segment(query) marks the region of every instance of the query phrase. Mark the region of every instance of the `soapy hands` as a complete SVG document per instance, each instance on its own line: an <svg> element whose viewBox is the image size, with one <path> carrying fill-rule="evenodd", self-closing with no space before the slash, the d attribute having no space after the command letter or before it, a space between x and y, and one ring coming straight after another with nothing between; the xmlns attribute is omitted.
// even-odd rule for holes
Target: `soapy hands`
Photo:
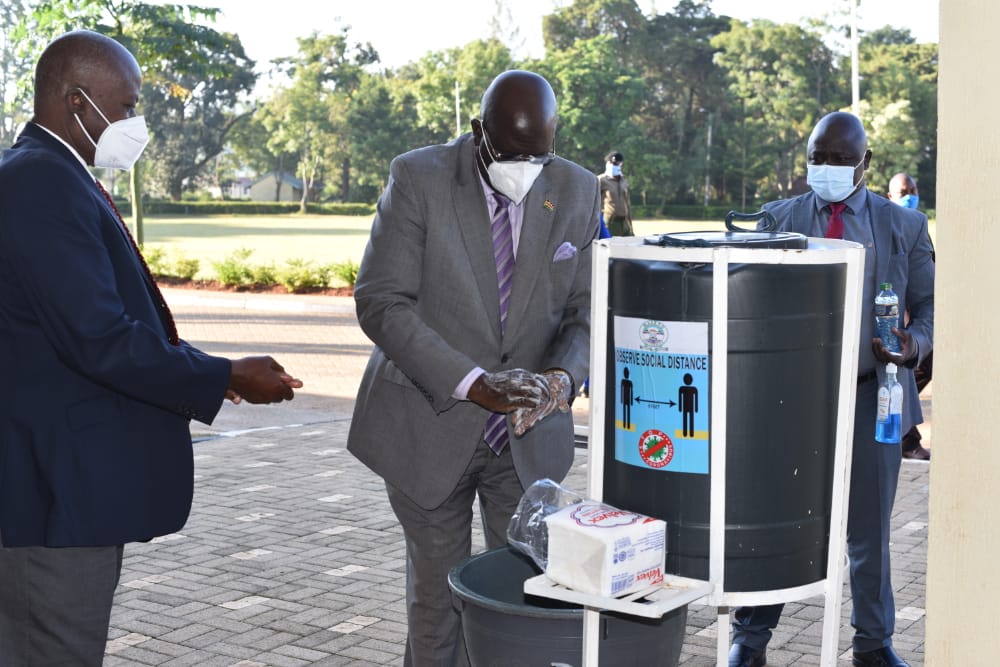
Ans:
<svg viewBox="0 0 1000 667"><path fill-rule="evenodd" d="M519 437L555 411L568 412L574 384L569 374L560 369L551 369L539 374L522 369L513 369L492 373L484 373L471 386L466 397L491 412L513 413L514 434Z"/></svg>
<svg viewBox="0 0 1000 667"><path fill-rule="evenodd" d="M573 390L573 383L569 374L560 369L550 369L541 374L547 385L547 400L532 408L519 408L514 411L513 416L514 433L518 438L546 417L558 410L565 413L570 410L570 400Z"/></svg>
<svg viewBox="0 0 1000 667"><path fill-rule="evenodd" d="M549 399L549 384L543 376L523 369L512 369L491 373L485 373L478 377L468 391L467 398L491 412L508 413L518 409L533 409L541 405Z"/></svg>

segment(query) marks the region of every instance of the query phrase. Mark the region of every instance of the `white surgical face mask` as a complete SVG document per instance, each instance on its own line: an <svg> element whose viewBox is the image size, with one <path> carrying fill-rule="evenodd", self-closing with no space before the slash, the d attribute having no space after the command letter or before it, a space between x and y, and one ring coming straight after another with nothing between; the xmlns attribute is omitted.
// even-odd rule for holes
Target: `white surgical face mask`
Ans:
<svg viewBox="0 0 1000 667"><path fill-rule="evenodd" d="M510 199L515 205L521 202L530 190L545 164L551 159L550 155L547 160L538 161L534 158L530 160L517 160L500 162L492 159L493 150L489 139L483 127L483 140L492 161L486 168L489 180L493 188ZM480 160L483 160L481 151L476 150Z"/></svg>
<svg viewBox="0 0 1000 667"><path fill-rule="evenodd" d="M851 195L860 183L856 184L854 180L854 174L858 166L865 162L864 158L855 166L847 166L823 164L817 165L807 164L807 183L819 197L828 202L834 203L841 202Z"/></svg>
<svg viewBox="0 0 1000 667"><path fill-rule="evenodd" d="M606 172L609 176L616 177L622 175L622 169L621 165L617 165L607 161L606 166Z"/></svg>
<svg viewBox="0 0 1000 667"><path fill-rule="evenodd" d="M541 173L544 166L524 161L515 162L493 162L486 168L491 184L495 189L509 198L515 204L519 204L530 190L534 182Z"/></svg>
<svg viewBox="0 0 1000 667"><path fill-rule="evenodd" d="M92 138L77 114L73 114L87 137L95 147L94 166L97 167L130 170L141 155L149 140L148 132L143 116L130 117L112 123L81 88L81 93L91 104L108 125L96 143Z"/></svg>

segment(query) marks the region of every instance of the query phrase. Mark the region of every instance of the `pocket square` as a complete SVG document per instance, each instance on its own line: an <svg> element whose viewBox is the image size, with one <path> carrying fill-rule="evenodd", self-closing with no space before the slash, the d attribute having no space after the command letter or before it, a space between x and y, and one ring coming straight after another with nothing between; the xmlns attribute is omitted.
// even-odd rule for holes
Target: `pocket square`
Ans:
<svg viewBox="0 0 1000 667"><path fill-rule="evenodd" d="M573 258L578 252L577 248L570 242L566 241L561 244L557 249L553 257L553 262L557 262L567 260Z"/></svg>

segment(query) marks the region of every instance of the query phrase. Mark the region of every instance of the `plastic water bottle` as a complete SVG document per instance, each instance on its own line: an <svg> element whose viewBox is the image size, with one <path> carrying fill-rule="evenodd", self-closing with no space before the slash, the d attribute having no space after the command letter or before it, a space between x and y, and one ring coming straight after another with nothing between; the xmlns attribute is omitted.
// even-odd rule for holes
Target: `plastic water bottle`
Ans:
<svg viewBox="0 0 1000 667"><path fill-rule="evenodd" d="M901 440L901 420L903 393L903 388L896 378L897 368L895 364L890 363L886 365L886 382L879 388L875 438L877 442L888 444L898 444Z"/></svg>
<svg viewBox="0 0 1000 667"><path fill-rule="evenodd" d="M891 283L885 282L880 284L880 290L875 299L874 312L875 310L877 337L881 339L883 344L888 351L898 355L901 351L899 338L892 332L892 328L899 328L899 302L897 294L893 291Z"/></svg>

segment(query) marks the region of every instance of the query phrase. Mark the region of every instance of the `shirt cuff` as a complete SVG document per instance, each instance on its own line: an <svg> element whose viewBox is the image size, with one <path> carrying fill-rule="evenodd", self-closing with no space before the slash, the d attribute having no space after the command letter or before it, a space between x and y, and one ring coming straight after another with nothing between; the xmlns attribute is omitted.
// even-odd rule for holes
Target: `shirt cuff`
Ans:
<svg viewBox="0 0 1000 667"><path fill-rule="evenodd" d="M485 370L477 366L466 375L456 387L452 395L456 400L467 400L467 395L469 390L474 383L481 375L485 374Z"/></svg>

